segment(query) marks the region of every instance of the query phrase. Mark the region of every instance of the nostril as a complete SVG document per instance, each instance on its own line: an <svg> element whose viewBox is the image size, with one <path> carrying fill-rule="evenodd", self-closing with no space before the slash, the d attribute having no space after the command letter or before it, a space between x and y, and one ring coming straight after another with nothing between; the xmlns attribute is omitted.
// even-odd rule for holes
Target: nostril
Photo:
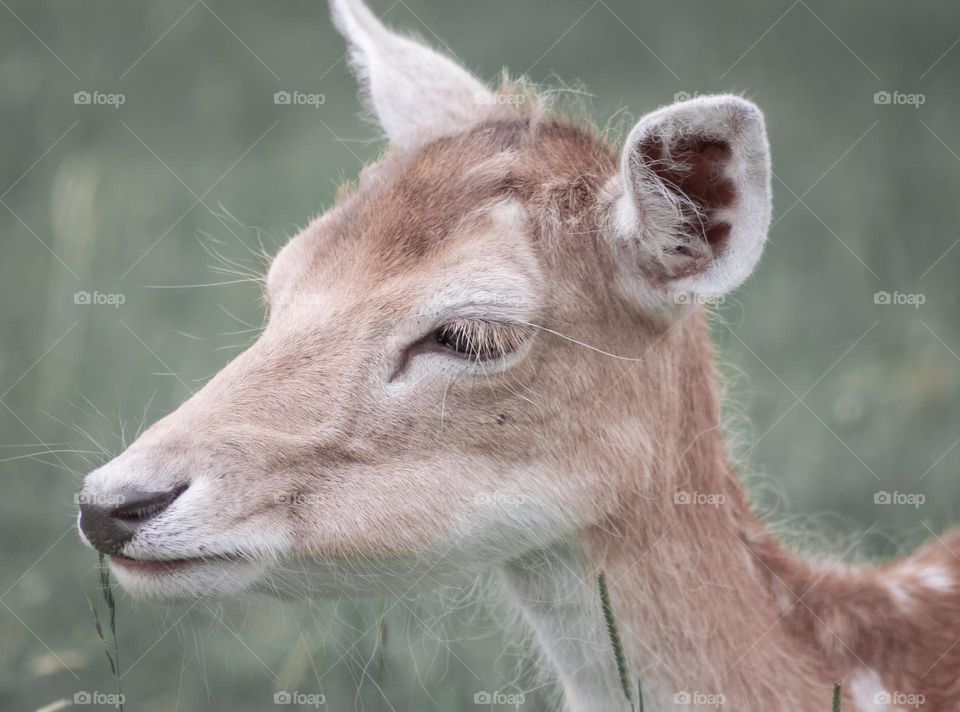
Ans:
<svg viewBox="0 0 960 712"><path fill-rule="evenodd" d="M93 501L82 501L80 505L80 527L89 542L98 550L107 554L119 554L124 545L131 539L141 525L166 510L188 487L184 485L171 490L160 492L149 492L138 490L129 490L111 495L111 504L104 504Z"/></svg>
<svg viewBox="0 0 960 712"><path fill-rule="evenodd" d="M111 517L133 523L141 523L157 515L166 509L188 488L184 485L173 490L162 492L154 492L132 491L122 495L121 501L110 513Z"/></svg>

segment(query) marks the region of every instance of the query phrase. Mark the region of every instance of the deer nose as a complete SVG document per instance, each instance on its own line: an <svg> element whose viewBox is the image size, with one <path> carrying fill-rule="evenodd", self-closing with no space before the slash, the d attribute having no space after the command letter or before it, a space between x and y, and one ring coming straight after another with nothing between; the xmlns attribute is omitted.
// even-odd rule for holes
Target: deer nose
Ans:
<svg viewBox="0 0 960 712"><path fill-rule="evenodd" d="M128 490L105 498L81 497L79 527L91 545L102 553L114 555L119 554L126 543L131 540L139 527L164 511L185 491L186 485L171 490L159 492L150 492L138 490ZM109 500L107 504L98 499Z"/></svg>

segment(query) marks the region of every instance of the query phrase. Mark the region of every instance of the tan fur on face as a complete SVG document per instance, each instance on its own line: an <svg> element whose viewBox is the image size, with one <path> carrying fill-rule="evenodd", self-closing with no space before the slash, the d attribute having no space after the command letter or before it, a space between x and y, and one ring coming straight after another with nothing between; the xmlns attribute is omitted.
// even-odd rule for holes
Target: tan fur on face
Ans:
<svg viewBox="0 0 960 712"><path fill-rule="evenodd" d="M294 553L313 556L423 556L425 547L450 547L462 554L467 568L488 555L481 548L491 536L475 524L502 514L483 511L502 494L525 502L529 511L517 510L515 520L503 522L504 536L537 543L553 537L565 521L581 518L571 509L577 495L553 480L551 442L568 437L561 425L566 399L543 409L538 390L571 385L548 376L575 346L565 342L551 344L535 327L569 328L571 318L584 319L581 295L604 279L596 256L600 243L587 210L594 193L615 169L609 149L581 129L561 122L520 119L482 123L465 135L389 154L358 188L290 243L278 257L266 281L272 316L262 337L179 410L147 431L123 456L89 480L88 487L104 486L131 462L155 462L163 465L127 478L128 485L191 484L184 501L216 486L221 511L190 520L190 530L212 540L226 533L225 542L204 542L204 552L229 553L231 537L241 552L272 556L292 553L269 545L256 552L245 527L282 533ZM403 380L393 378L410 345L445 321L476 314L513 323L532 333L524 360L502 375L476 373L476 367L434 354L416 355ZM180 556L200 553L193 545L166 534L164 543ZM131 543L130 555L153 555L147 528L141 541ZM567 267L572 256L589 268L572 274ZM561 240L563 228L587 228L569 240Z"/></svg>
<svg viewBox="0 0 960 712"><path fill-rule="evenodd" d="M594 587L600 571L606 575L633 675L641 675L649 695L665 709L680 694L722 695L726 710L828 710L834 682L845 680L845 709L869 709L877 690L924 695L926 711L956 709L960 596L957 535L886 567L857 569L804 561L778 543L751 512L725 447L709 333L702 308L663 299L667 285L723 290L741 282L760 257L769 212L766 141L759 109L735 97L719 97L659 110L640 123L639 147L681 136L680 162L709 172L707 183L690 178L661 149L640 151L660 169L636 171L593 132L539 110L430 106L438 126L417 126L418 104L381 81L387 130L401 139L334 206L280 251L267 278L270 320L259 340L181 407L149 429L125 453L88 477L83 490L93 498L132 487L153 491L189 486L170 508L141 527L122 553L133 558L206 558L201 573L150 581L119 571L120 582L137 594L165 597L233 592L260 585L300 597L398 591L463 579L497 566L536 630L576 712L624 709ZM395 69L374 51L378 37L431 67L447 99L475 86L447 62L389 34L354 0L338 0L339 18L370 76ZM441 326L473 320L509 331L513 353L493 364L475 363L443 351L431 337ZM668 185L696 187L677 220ZM724 145L686 140L705 131L733 136ZM421 76L410 93L435 99ZM690 232L711 209L713 222Z"/></svg>
<svg viewBox="0 0 960 712"><path fill-rule="evenodd" d="M616 169L613 153L591 133L554 119L485 122L464 135L390 155L350 194L285 247L268 276L271 319L261 339L173 414L153 426L123 456L87 482L92 489L131 462L147 485L186 480L195 492L216 492L212 511L193 516L180 540L174 531L133 543L130 554L197 555L192 542L270 557L303 556L350 560L407 557L411 576L447 557L469 572L590 525L584 542L608 574L636 666L651 665L647 641L658 641L652 677L668 690L715 686L750 709L778 709L773 700L828 699L832 680L865 665L894 690L926 690L930 700L945 700L939 670L955 670L956 660L928 641L949 638L940 622L957 607L960 566L933 550L881 573L807 569L774 544L750 513L725 458L708 336L699 310L682 310L672 318L638 311L609 289L611 270L602 237L610 201L603 188ZM458 291L499 295L481 308L540 327L524 359L503 374L472 374L428 355L391 389L389 380L406 346L445 316L435 297ZM725 507L682 508L672 502L676 490L725 494ZM767 693L753 682L757 677L779 680ZM497 512L486 505L506 499L516 508ZM364 583L337 581L344 590L366 590ZM632 358L613 359L581 344ZM917 663L894 672L905 655Z"/></svg>

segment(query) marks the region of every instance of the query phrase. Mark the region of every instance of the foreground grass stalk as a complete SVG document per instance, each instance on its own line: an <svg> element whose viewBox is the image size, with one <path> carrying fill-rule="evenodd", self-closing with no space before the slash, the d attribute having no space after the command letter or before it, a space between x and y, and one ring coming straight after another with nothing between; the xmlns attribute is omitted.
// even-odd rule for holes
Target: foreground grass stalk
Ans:
<svg viewBox="0 0 960 712"><path fill-rule="evenodd" d="M113 642L112 649L106 638L99 616L93 603L88 597L88 602L94 622L96 632L104 647L104 651L115 679L118 698L119 711L123 712L124 706L121 685L121 679L119 663L119 651L116 627L116 604L109 572L102 552L99 557L99 574L102 594L109 612L109 628Z"/></svg>
<svg viewBox="0 0 960 712"><path fill-rule="evenodd" d="M625 697L633 709L634 704L631 693L626 661L619 633L610 602L608 590L604 574L600 573L598 578L599 592L603 614L613 650L621 686ZM642 693L639 688L638 681L638 692L640 696L640 708L642 712Z"/></svg>

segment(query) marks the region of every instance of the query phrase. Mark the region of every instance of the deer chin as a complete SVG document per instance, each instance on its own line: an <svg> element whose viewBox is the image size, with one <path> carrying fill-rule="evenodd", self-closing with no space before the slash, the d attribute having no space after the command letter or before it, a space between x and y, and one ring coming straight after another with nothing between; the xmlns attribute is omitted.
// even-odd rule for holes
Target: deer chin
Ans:
<svg viewBox="0 0 960 712"><path fill-rule="evenodd" d="M135 598L168 601L195 599L205 597L218 598L236 595L250 589L267 571L268 563L244 557L220 556L189 558L134 558L118 555L109 557L112 572L123 589Z"/></svg>
<svg viewBox="0 0 960 712"><path fill-rule="evenodd" d="M388 594L404 597L425 589L459 586L470 582L489 564L490 546L479 546L477 541L438 542L416 553L401 550L377 551L362 547L348 553L341 547L289 546L287 542L258 540L256 547L250 547L251 541L240 536L230 542L205 540L203 544L180 542L184 546L158 545L163 533L155 529L146 537L136 538L118 554L107 554L111 570L121 587L133 598L163 602L188 601L202 598L221 599L253 592L283 599L326 599ZM241 548L229 549L230 543Z"/></svg>
<svg viewBox="0 0 960 712"><path fill-rule="evenodd" d="M317 537L294 548L270 566L268 574L257 581L254 589L274 596L293 599L321 599L386 595L399 598L407 598L432 590L452 588L465 589L475 585L479 577L496 570L514 554L506 542L521 551L537 550L567 536L574 528L568 515L556 507L533 501L533 496L489 494L476 497L486 502L511 502L507 505L493 506L484 511L475 510L453 517L447 529L417 542L371 542L368 532L356 532L349 545L327 537Z"/></svg>
<svg viewBox="0 0 960 712"><path fill-rule="evenodd" d="M122 588L134 598L167 602L211 598L225 598L247 593L256 593L289 600L315 600L389 594L405 597L424 589L463 585L473 579L482 567L479 561L468 567L462 561L455 565L444 557L416 556L341 558L307 556L271 561L232 556L152 559L109 555L111 569Z"/></svg>

